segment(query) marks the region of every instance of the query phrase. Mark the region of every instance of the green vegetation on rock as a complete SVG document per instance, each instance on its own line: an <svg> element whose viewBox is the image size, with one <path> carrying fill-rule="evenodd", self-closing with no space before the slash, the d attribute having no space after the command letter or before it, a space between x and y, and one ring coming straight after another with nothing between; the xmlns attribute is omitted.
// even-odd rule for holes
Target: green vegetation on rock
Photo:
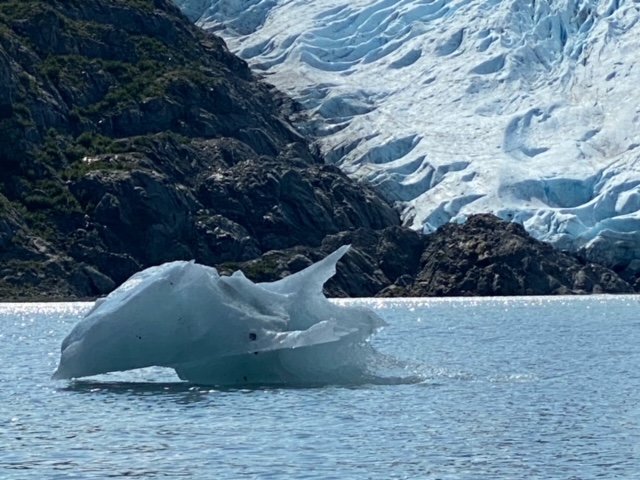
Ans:
<svg viewBox="0 0 640 480"><path fill-rule="evenodd" d="M169 0L6 0L0 3L0 160L0 184L0 299L27 293L35 298L82 297L104 294L140 268L174 259L195 259L209 264L252 259L273 248L287 248L298 244L317 245L326 234L358 227L381 228L399 221L392 209L371 191L354 184L336 169L321 169L316 156L287 120L296 105L270 86L255 79L243 61L229 53L223 41L194 27ZM274 169L269 186L261 186L265 168ZM305 186L297 190L305 198L291 199L290 187ZM285 172L294 170L298 172L293 181Z"/></svg>

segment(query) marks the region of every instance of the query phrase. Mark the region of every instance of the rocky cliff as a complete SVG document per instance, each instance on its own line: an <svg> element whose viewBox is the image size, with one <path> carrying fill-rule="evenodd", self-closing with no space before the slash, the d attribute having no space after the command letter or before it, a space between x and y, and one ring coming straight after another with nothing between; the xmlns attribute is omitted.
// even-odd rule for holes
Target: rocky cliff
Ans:
<svg viewBox="0 0 640 480"><path fill-rule="evenodd" d="M193 259L208 264L254 258L270 249L319 244L325 235L355 228L380 228L398 223L397 214L368 188L348 180L339 170L324 165L288 121L296 106L267 84L256 80L244 62L229 53L220 38L205 34L190 24L168 0L105 0L51 1L19 0L0 3L0 161L3 169L0 184L0 291L5 295L89 297L106 293L138 269L172 259Z"/></svg>
<svg viewBox="0 0 640 480"><path fill-rule="evenodd" d="M302 268L344 242L355 245L328 292L337 295L398 295L494 293L557 293L575 291L628 291L629 286L612 273L589 270L573 257L553 270L555 257L535 271L562 280L532 285L490 264L507 260L509 271L521 271L539 263L537 255L550 256L551 250L531 251L529 264L500 249L506 237L495 233L493 224L475 225L470 232L445 229L438 237L423 237L401 226L396 212L369 187L349 179L335 167L327 166L291 124L297 106L268 84L256 78L243 61L229 53L223 41L192 26L168 0L8 0L0 3L0 236L0 299L49 299L93 297L107 293L137 270L169 260L191 259L228 270L242 266L253 279L270 279ZM520 238L527 236L516 227L503 227ZM586 275L586 281L575 283L577 275Z"/></svg>

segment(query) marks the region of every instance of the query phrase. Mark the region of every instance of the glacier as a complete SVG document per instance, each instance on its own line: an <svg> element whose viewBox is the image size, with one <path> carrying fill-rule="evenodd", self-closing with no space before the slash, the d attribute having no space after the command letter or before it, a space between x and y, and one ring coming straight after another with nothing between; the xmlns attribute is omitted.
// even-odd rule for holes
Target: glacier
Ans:
<svg viewBox="0 0 640 480"><path fill-rule="evenodd" d="M369 337L386 323L368 308L331 303L322 293L323 284L334 274L336 263L350 247L344 246L322 260L277 282L254 284L239 271L230 276L220 276L214 268L185 261L177 261L146 269L134 275L108 296L97 301L85 317L78 322L62 343L60 360L53 379L69 379L154 366L173 368L181 379L200 384L227 386L246 385L304 385L373 383L393 380L376 375L373 369L380 356L369 343Z"/></svg>
<svg viewBox="0 0 640 480"><path fill-rule="evenodd" d="M640 3L636 0L281 0L176 0L177 5L200 26L222 36L233 50L272 83L299 101L324 155L353 177L368 180L401 210L404 224L430 232L449 221L462 221L472 213L489 212L524 225L531 234L562 249L579 250L610 265L640 259Z"/></svg>

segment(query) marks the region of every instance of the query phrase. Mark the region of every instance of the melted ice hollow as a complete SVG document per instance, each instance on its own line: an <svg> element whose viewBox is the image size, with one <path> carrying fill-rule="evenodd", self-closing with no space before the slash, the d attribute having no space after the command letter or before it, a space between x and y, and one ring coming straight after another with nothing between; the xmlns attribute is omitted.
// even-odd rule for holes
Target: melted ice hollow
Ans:
<svg viewBox="0 0 640 480"><path fill-rule="evenodd" d="M62 342L60 363L53 377L57 379L75 378L152 366L171 367L184 380L212 385L356 383L366 381L369 375L367 366L374 351L366 340L385 323L373 312L364 308L334 305L322 294L322 286L335 272L335 265L350 247L345 245L324 259L295 274L276 282L254 284L239 271L230 276L220 276L214 268L184 261L177 261L149 268L136 274L104 299L100 299Z"/></svg>

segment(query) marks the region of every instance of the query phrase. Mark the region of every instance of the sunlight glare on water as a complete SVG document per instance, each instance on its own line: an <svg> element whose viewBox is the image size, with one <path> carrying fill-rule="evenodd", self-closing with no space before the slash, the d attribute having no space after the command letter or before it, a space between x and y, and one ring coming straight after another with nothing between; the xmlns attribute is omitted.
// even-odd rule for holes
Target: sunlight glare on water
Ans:
<svg viewBox="0 0 640 480"><path fill-rule="evenodd" d="M232 479L237 478L381 478L470 479L487 478L538 479L561 478L640 478L640 296L594 296L582 297L471 298L467 299L380 299L336 300L373 307L389 324L371 342L388 360L401 359L406 375L419 375L419 383L308 388L248 388L222 389L181 383L171 370L151 368L72 381L53 381L49 379L58 362L60 342L91 304L0 304L0 467L1 479L45 478L168 477Z"/></svg>

